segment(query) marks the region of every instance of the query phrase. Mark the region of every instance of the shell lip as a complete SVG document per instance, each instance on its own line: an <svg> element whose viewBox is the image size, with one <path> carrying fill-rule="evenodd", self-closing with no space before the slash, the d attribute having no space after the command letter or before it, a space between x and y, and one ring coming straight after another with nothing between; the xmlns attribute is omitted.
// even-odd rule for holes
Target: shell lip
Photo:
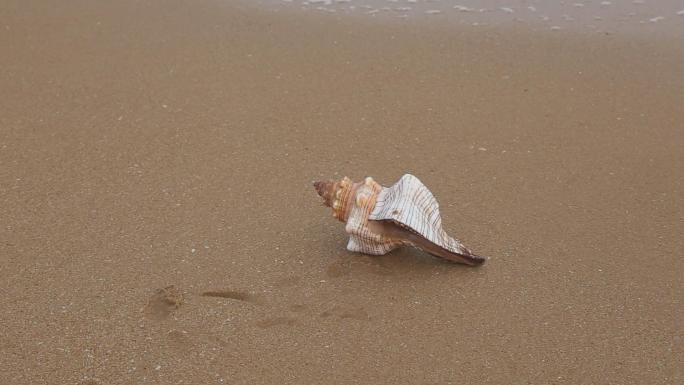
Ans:
<svg viewBox="0 0 684 385"><path fill-rule="evenodd" d="M420 247L424 251L435 256L446 260L453 263L457 263L464 264L470 266L477 267L482 265L486 262L488 258L478 255L470 253L459 253L448 250L442 247L435 244L437 246L442 250L436 252L430 250L426 250Z"/></svg>
<svg viewBox="0 0 684 385"><path fill-rule="evenodd" d="M435 254L428 251L429 253L448 260L452 262L465 264L471 266L479 266L485 263L488 258L483 256L477 255L473 253L468 249L464 247L465 250L461 252L455 252L447 249L441 246L437 245L440 248L445 251L445 254Z"/></svg>
<svg viewBox="0 0 684 385"><path fill-rule="evenodd" d="M483 256L481 256L474 254L458 254L459 256L463 258L463 263L464 263L471 266L480 266L484 264L485 261L486 263L487 258Z"/></svg>

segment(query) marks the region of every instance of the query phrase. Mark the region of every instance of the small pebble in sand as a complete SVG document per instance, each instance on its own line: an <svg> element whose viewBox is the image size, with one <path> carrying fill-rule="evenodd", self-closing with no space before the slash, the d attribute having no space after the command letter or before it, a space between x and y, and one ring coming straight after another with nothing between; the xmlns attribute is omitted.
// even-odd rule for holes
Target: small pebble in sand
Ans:
<svg viewBox="0 0 684 385"><path fill-rule="evenodd" d="M515 12L512 8L508 7L500 7L499 9L507 13L513 13Z"/></svg>
<svg viewBox="0 0 684 385"><path fill-rule="evenodd" d="M529 11L534 12L536 12L537 8L536 10L536 7L532 6L529 6L527 7Z"/></svg>

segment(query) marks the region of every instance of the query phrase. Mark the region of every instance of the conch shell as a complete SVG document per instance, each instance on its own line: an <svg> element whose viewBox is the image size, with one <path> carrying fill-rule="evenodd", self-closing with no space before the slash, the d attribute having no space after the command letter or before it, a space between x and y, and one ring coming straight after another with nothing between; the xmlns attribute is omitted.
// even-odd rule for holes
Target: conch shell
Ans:
<svg viewBox="0 0 684 385"><path fill-rule="evenodd" d="M422 183L417 177L406 173L397 183L390 187L382 187L370 177L365 178L364 182L353 183L347 176L338 181L314 182L314 188L323 199L326 206L331 207L335 218L346 223L345 230L350 237L347 247L350 251L376 255L383 255L403 245L416 247L438 257L469 265L481 265L486 259L474 254L457 240L446 234L442 227L438 204L432 193Z"/></svg>

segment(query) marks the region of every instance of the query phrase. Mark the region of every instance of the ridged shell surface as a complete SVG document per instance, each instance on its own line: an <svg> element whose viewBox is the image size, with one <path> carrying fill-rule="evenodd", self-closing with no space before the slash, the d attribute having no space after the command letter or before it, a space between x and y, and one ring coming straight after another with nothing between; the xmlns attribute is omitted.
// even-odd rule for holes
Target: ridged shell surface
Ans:
<svg viewBox="0 0 684 385"><path fill-rule="evenodd" d="M350 237L347 247L349 251L375 255L383 255L396 248L403 245L404 242L397 240L392 240L379 233L373 232L369 227L368 219L375 206L378 195L384 188L370 178L366 178L363 184L357 188L355 199L351 202L351 207L345 228Z"/></svg>
<svg viewBox="0 0 684 385"><path fill-rule="evenodd" d="M423 183L416 177L410 174L405 174L399 181L390 187L382 189L377 196L374 207L368 216L369 220L391 220L405 228L418 234L435 244L457 254L470 254L469 250L458 241L446 234L442 227L442 222L437 201L433 195Z"/></svg>

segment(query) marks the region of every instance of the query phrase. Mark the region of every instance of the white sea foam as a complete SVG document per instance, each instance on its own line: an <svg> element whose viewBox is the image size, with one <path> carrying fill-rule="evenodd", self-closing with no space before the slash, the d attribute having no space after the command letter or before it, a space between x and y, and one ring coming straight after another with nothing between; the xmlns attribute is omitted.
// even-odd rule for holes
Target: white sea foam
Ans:
<svg viewBox="0 0 684 385"><path fill-rule="evenodd" d="M470 12L475 11L473 10L475 9L460 5L454 5L453 8L461 12Z"/></svg>
<svg viewBox="0 0 684 385"><path fill-rule="evenodd" d="M379 13L392 13L394 17L405 15L418 18L433 15L442 14L445 19L457 21L466 25L499 25L507 23L522 23L531 25L542 25L546 28L555 27L570 30L585 28L600 31L611 30L617 32L642 24L653 24L653 28L671 28L679 34L684 33L684 25L678 22L684 14L684 0L660 0L656 1L634 0L625 1L605 0L577 0L555 1L524 0L492 1L482 2L475 0L256 0L260 3L269 4L274 7L300 7L303 12L319 11L345 13L343 14L365 13L372 15ZM458 13L471 13L461 17ZM634 31L643 31L640 27Z"/></svg>

